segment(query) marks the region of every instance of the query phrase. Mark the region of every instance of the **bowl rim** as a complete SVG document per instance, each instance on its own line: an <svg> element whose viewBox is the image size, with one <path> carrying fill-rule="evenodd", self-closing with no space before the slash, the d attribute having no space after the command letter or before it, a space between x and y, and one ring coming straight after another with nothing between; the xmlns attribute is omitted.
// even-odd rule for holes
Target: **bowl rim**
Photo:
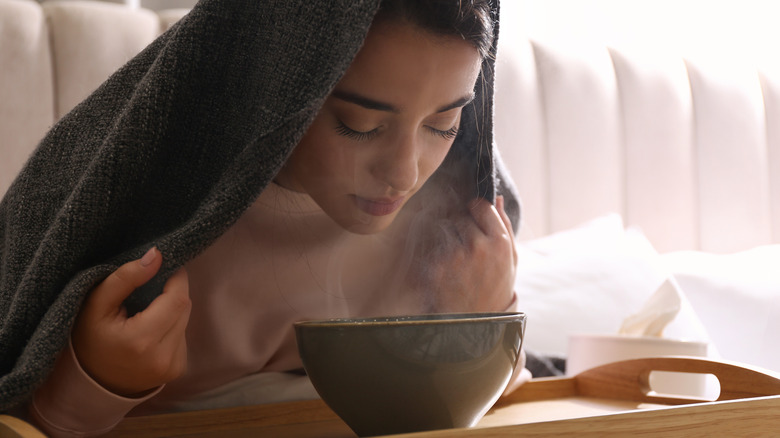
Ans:
<svg viewBox="0 0 780 438"><path fill-rule="evenodd" d="M335 327L339 328L358 327L401 326L424 325L434 325L473 322L500 322L523 321L526 317L525 312L471 312L449 313L428 313L424 314L362 317L355 317L320 319L296 321L294 327Z"/></svg>

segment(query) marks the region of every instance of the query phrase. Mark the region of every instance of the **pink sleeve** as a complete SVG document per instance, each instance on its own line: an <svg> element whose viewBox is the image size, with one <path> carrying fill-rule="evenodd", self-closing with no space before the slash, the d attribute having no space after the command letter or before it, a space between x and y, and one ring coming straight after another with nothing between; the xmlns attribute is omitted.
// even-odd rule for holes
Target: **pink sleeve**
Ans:
<svg viewBox="0 0 780 438"><path fill-rule="evenodd" d="M84 437L98 435L109 431L118 424L131 409L157 394L162 387L158 388L151 393L140 398L127 398L111 393L96 382L81 368L70 344L58 357L55 367L47 380L35 393L29 409L31 420L50 437Z"/></svg>

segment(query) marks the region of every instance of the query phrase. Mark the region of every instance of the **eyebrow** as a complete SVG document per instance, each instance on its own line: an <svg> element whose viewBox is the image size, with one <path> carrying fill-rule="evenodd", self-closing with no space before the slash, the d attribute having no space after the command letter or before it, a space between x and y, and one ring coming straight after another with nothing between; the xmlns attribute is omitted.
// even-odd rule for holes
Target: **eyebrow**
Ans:
<svg viewBox="0 0 780 438"><path fill-rule="evenodd" d="M334 90L331 95L338 99L361 106L367 109L383 111L395 113L400 113L399 109L391 104L379 101L363 96L359 94L341 90ZM473 92L437 109L436 112L441 113L456 108L465 106L474 100L475 96Z"/></svg>

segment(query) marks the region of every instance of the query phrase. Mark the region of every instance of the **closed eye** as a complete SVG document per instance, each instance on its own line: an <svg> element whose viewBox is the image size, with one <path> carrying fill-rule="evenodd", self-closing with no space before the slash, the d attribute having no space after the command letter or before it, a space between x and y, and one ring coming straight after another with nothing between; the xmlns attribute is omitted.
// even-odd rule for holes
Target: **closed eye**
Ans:
<svg viewBox="0 0 780 438"><path fill-rule="evenodd" d="M358 131L353 129L349 127L341 121L338 121L338 124L335 129L338 134L353 140L358 141L366 141L371 139L375 137L378 131L378 127L369 131Z"/></svg>
<svg viewBox="0 0 780 438"><path fill-rule="evenodd" d="M445 139L446 140L450 140L454 139L457 135L458 131L458 126L454 126L447 130L441 130L430 127L428 128L432 133Z"/></svg>

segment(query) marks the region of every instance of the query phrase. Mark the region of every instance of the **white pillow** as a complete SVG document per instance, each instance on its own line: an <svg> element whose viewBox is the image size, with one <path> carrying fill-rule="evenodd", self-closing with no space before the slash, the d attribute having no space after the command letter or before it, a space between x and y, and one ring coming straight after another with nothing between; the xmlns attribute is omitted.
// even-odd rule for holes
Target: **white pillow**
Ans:
<svg viewBox="0 0 780 438"><path fill-rule="evenodd" d="M722 255L693 251L684 251L669 253L662 256L704 324L723 358L769 369L780 372L780 343L777 338L780 333L780 245L765 245L744 252Z"/></svg>
<svg viewBox="0 0 780 438"><path fill-rule="evenodd" d="M620 215L614 214L595 219L576 228L518 244L519 262L515 285L518 296L518 308L527 314L528 319L524 347L532 351L562 356L566 354L569 334L576 333L613 334L618 332L623 319L638 311L670 274L662 259L643 235L636 229L625 230ZM684 296L681 311L664 332L665 337L707 341L709 336Z"/></svg>

